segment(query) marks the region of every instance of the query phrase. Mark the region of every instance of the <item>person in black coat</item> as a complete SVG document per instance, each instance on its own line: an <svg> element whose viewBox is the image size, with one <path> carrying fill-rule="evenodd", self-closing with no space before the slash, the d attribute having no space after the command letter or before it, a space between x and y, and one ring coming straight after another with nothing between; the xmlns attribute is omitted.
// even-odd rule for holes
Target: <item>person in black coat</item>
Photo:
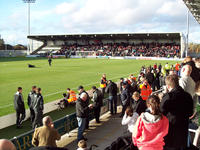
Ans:
<svg viewBox="0 0 200 150"><path fill-rule="evenodd" d="M147 70L147 74L145 76L148 81L148 82L150 85L151 87L154 81L154 74L150 72L152 71L148 68Z"/></svg>
<svg viewBox="0 0 200 150"><path fill-rule="evenodd" d="M115 83L110 80L108 82L107 88L106 86L105 92L109 94L109 108L112 115L113 113L116 114L117 112L117 87L116 83ZM113 103L114 105L114 111L113 108Z"/></svg>
<svg viewBox="0 0 200 150"><path fill-rule="evenodd" d="M26 115L25 111L25 107L22 93L22 87L18 87L18 90L14 96L14 105L16 112L16 119L17 117L16 122L17 128L21 128L22 121L25 119Z"/></svg>
<svg viewBox="0 0 200 150"><path fill-rule="evenodd" d="M28 105L30 110L30 117L31 123L33 123L35 116L34 109L33 111L33 106L32 105L34 100L37 95L36 94L36 90L37 90L36 86L32 86L32 89L28 95L27 102Z"/></svg>
<svg viewBox="0 0 200 150"><path fill-rule="evenodd" d="M122 86L122 92L120 96L122 105L122 111L120 117L123 117L126 109L129 105L130 107L130 95L129 91L127 87L127 83L123 83Z"/></svg>
<svg viewBox="0 0 200 150"><path fill-rule="evenodd" d="M77 101L76 102L76 114L78 122L78 128L77 141L83 140L82 139L86 140L88 139L84 138L83 134L86 126L86 118L88 117L89 109L89 108L85 101L87 100L87 95L84 91L79 97Z"/></svg>
<svg viewBox="0 0 200 150"><path fill-rule="evenodd" d="M83 93L86 93L87 97L86 101L85 102L87 106L89 106L90 100L89 94L85 91L83 86L81 84L78 88L79 96ZM86 127L84 128L89 129L89 119L87 115L86 122Z"/></svg>
<svg viewBox="0 0 200 150"><path fill-rule="evenodd" d="M43 97L41 92L42 92L41 88L38 88L36 93L37 93L35 98L32 104L33 109L35 114L35 116L32 126L33 130L34 129L37 127L43 126L42 125L43 112L44 108L44 102Z"/></svg>
<svg viewBox="0 0 200 150"><path fill-rule="evenodd" d="M194 81L197 82L200 80L200 74L199 70L196 66L195 63L189 55L187 58L186 56L186 63L185 61L184 65L190 65L192 67L192 71L190 76L191 76Z"/></svg>
<svg viewBox="0 0 200 150"><path fill-rule="evenodd" d="M193 112L193 102L192 98L190 94L186 92L179 86L178 77L177 75L168 75L165 80L167 89L168 91L163 97L160 106L161 111L169 120L169 129L168 134L165 138L165 146L164 150L176 150L183 149L187 147L188 131L189 117L192 116Z"/></svg>
<svg viewBox="0 0 200 150"><path fill-rule="evenodd" d="M93 86L92 88L93 96L92 100L94 103L93 102L92 106L94 109L94 114L96 121L96 123L100 123L100 119L99 121L101 107L103 104L103 96L100 90L97 89L96 86Z"/></svg>
<svg viewBox="0 0 200 150"><path fill-rule="evenodd" d="M141 113L146 111L147 107L146 105L146 101L143 100L140 96L139 91L138 93L137 91L133 93L132 98L132 104L133 112L137 112L140 117L140 115Z"/></svg>

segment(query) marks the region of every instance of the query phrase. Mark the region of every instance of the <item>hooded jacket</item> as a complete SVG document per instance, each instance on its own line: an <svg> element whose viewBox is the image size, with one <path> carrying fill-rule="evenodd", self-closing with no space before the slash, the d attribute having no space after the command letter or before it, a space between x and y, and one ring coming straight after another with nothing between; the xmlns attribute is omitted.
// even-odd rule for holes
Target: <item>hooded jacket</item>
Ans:
<svg viewBox="0 0 200 150"><path fill-rule="evenodd" d="M163 150L163 146L165 145L163 137L167 135L168 131L169 123L168 119L164 116L161 117L157 115L153 115L148 112L146 112L141 114L136 123L133 130L132 138L134 145L138 147L139 149L140 150Z"/></svg>

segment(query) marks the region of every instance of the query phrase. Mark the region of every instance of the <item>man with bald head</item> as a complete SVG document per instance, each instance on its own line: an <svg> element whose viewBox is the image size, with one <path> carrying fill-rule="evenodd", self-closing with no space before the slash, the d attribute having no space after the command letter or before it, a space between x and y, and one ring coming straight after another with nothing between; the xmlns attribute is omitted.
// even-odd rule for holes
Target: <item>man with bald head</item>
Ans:
<svg viewBox="0 0 200 150"><path fill-rule="evenodd" d="M181 71L181 78L179 80L179 84L184 90L185 91L189 93L192 97L195 95L195 83L191 76L190 76L192 71L192 67L189 65L184 65Z"/></svg>
<svg viewBox="0 0 200 150"><path fill-rule="evenodd" d="M0 139L0 150L16 150L16 148L14 144L10 141L6 139Z"/></svg>
<svg viewBox="0 0 200 150"><path fill-rule="evenodd" d="M76 102L76 113L78 124L78 128L77 141L83 140L87 140L88 139L84 138L83 133L85 129L86 125L86 118L88 117L89 109L88 105L84 102L87 100L87 95L84 91L84 93L82 93Z"/></svg>
<svg viewBox="0 0 200 150"><path fill-rule="evenodd" d="M42 121L43 121L43 126L35 129L32 140L32 145L37 146L48 146L57 147L56 142L56 140L60 140L61 136L58 132L54 127L54 125L50 116L45 116L47 117L44 117Z"/></svg>

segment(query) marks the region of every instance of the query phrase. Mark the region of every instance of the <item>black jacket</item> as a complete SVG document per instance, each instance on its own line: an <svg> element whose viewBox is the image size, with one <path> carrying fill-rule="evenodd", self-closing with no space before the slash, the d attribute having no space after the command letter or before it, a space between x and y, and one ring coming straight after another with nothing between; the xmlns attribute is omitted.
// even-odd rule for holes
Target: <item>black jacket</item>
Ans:
<svg viewBox="0 0 200 150"><path fill-rule="evenodd" d="M41 94L37 94L37 95L33 102L32 101L32 106L34 110L34 111L38 112L43 111L44 107L44 103L43 96Z"/></svg>
<svg viewBox="0 0 200 150"><path fill-rule="evenodd" d="M151 86L154 81L154 74L149 72L150 73L145 74L147 75L145 76L149 84L150 84Z"/></svg>
<svg viewBox="0 0 200 150"><path fill-rule="evenodd" d="M27 103L30 109L31 108L32 110L32 104L35 98L36 94L36 92L34 91L32 91L28 94Z"/></svg>
<svg viewBox="0 0 200 150"><path fill-rule="evenodd" d="M106 86L105 92L109 94L109 96L117 96L117 84L113 82L110 82L107 87Z"/></svg>
<svg viewBox="0 0 200 150"><path fill-rule="evenodd" d="M87 104L85 103L87 102L85 102L79 97L77 101L76 102L76 116L82 118L86 118L87 117L89 112L89 108Z"/></svg>
<svg viewBox="0 0 200 150"><path fill-rule="evenodd" d="M103 98L102 94L100 90L96 89L93 93L93 99L94 103L93 104L94 108L97 108L102 106L103 104Z"/></svg>
<svg viewBox="0 0 200 150"><path fill-rule="evenodd" d="M168 93L164 95L160 105L161 111L169 120L169 129L168 134L165 138L165 145L168 147L178 148L181 147L185 147L187 146L188 130L189 117L192 116L193 112L193 102L192 97L179 86L180 87L175 88Z"/></svg>
<svg viewBox="0 0 200 150"><path fill-rule="evenodd" d="M144 113L147 108L146 105L146 101L145 101L140 97L137 101L133 100L132 99L132 104L133 112L137 112L139 116L143 111Z"/></svg>
<svg viewBox="0 0 200 150"><path fill-rule="evenodd" d="M125 89L123 89L122 92L120 96L122 104L122 105L126 105L130 104L130 94L127 88Z"/></svg>

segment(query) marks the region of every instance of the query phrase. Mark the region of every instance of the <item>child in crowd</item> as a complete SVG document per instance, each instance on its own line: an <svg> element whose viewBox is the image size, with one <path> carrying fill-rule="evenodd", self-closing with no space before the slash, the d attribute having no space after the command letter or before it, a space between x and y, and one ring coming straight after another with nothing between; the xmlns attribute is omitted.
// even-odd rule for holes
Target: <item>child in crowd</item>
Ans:
<svg viewBox="0 0 200 150"><path fill-rule="evenodd" d="M138 117L139 117L138 113L134 112L133 114L133 110L130 106L128 107L127 108L123 117L122 121L122 125L128 125L128 130L131 134L133 129L133 128L136 122Z"/></svg>
<svg viewBox="0 0 200 150"><path fill-rule="evenodd" d="M133 142L135 146L137 146L139 150L163 150L163 146L165 145L163 137L167 135L168 131L169 123L168 119L160 112L160 108L159 103L160 105L160 100L158 96L154 95L150 95L146 102L149 112L145 112L141 114L139 118L138 118L133 130L132 137Z"/></svg>
<svg viewBox="0 0 200 150"><path fill-rule="evenodd" d="M78 143L78 147L80 147L76 150L89 150L87 148L87 144L85 140L80 140Z"/></svg>

